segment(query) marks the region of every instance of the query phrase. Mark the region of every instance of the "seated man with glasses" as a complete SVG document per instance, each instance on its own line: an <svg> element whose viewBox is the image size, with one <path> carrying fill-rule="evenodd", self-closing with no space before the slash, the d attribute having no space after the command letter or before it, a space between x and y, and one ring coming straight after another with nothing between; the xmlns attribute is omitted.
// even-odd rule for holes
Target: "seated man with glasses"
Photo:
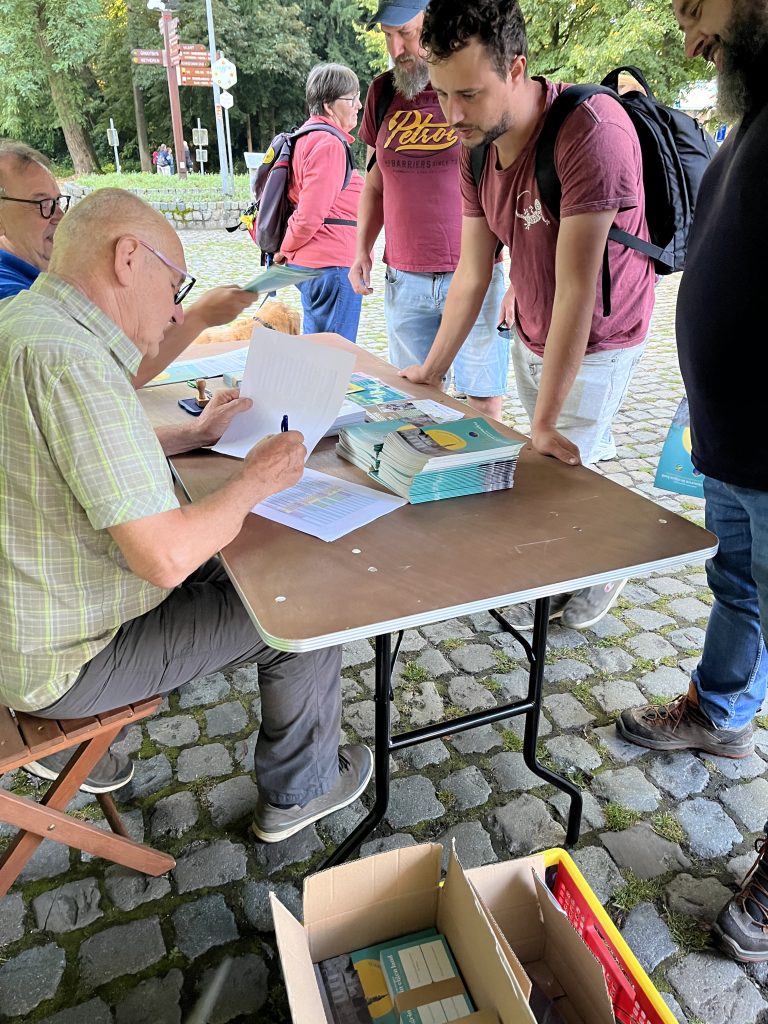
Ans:
<svg viewBox="0 0 768 1024"><path fill-rule="evenodd" d="M255 769L260 795L252 828L262 841L277 842L357 799L372 775L372 752L362 744L338 747L341 707L339 647L296 655L271 649L262 641L215 554L236 537L253 505L299 481L306 455L302 434L288 430L266 438L254 447L224 485L201 501L179 506L164 458L215 441L235 413L251 405L234 390L218 392L195 422L153 430L131 383L141 359L156 356L169 320L181 312L180 300L191 286L180 241L164 217L133 194L101 188L77 204L58 229L49 266L28 289L0 304L0 435L3 439L3 500L0 504L0 703L45 718L76 718L99 714L178 687L213 672L256 662L261 699L261 722L255 749ZM128 783L134 770L128 757L108 751L84 784L89 792L110 792ZM68 750L25 766L41 778L56 779L72 753Z"/></svg>
<svg viewBox="0 0 768 1024"><path fill-rule="evenodd" d="M47 271L55 232L70 204L70 196L61 196L47 158L24 143L0 139L0 299L14 295L30 286L41 271ZM133 380L140 387L162 370L206 328L230 322L257 299L257 295L234 286L213 288L185 311L184 322L176 318L169 324L157 355L143 360Z"/></svg>

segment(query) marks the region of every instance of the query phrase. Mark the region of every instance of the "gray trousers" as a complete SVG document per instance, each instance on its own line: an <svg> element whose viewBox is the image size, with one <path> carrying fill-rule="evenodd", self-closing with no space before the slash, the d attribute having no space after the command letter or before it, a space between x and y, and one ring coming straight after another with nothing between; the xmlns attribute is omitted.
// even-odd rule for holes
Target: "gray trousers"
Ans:
<svg viewBox="0 0 768 1024"><path fill-rule="evenodd" d="M341 709L340 675L341 646L302 654L279 652L263 643L226 573L216 558L204 564L152 611L123 625L108 646L83 667L74 685L55 703L34 714L47 718L77 718L102 713L142 699L169 692L208 673L252 662L257 663L262 715L255 751L255 773L261 796L270 802L302 805L333 788L338 778L338 749Z"/></svg>

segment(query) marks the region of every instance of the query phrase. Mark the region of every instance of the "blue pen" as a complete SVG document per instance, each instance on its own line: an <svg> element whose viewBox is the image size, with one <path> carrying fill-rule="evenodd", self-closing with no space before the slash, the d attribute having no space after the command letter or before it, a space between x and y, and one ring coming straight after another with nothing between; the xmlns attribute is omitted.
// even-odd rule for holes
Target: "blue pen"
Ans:
<svg viewBox="0 0 768 1024"><path fill-rule="evenodd" d="M289 428L288 425L288 416L286 413L282 416L280 428L281 432L287 432Z"/></svg>

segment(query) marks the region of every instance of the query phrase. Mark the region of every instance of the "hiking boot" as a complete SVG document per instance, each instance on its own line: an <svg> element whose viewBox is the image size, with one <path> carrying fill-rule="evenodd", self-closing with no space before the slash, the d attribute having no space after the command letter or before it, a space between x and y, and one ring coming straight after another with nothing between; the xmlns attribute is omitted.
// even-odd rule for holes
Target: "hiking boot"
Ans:
<svg viewBox="0 0 768 1024"><path fill-rule="evenodd" d="M753 728L751 723L738 730L719 729L714 725L690 693L681 695L667 704L658 705L647 705L623 711L616 723L618 733L628 741L647 748L665 751L693 749L717 756L740 758L748 757L754 751Z"/></svg>
<svg viewBox="0 0 768 1024"><path fill-rule="evenodd" d="M561 613L561 623L569 628L582 629L592 626L602 618L613 606L628 581L624 579L615 582L584 588L573 593Z"/></svg>
<svg viewBox="0 0 768 1024"><path fill-rule="evenodd" d="M505 619L515 628L522 631L532 631L534 623L535 602L525 602L508 607L503 613ZM559 619L565 606L572 595L567 593L559 595L553 595L550 599L549 623Z"/></svg>
<svg viewBox="0 0 768 1024"><path fill-rule="evenodd" d="M346 745L339 748L339 777L334 787L327 793L315 798L305 805L281 808L259 798L251 828L253 833L264 842L271 843L281 841L291 836L315 821L349 805L364 791L371 777L373 769L373 757L370 749L363 745Z"/></svg>
<svg viewBox="0 0 768 1024"><path fill-rule="evenodd" d="M126 785L132 779L134 772L133 762L128 756L108 752L100 759L80 786L80 790L92 794L99 794L112 792ZM75 748L70 748L39 759L22 766L31 775L49 781L55 781L64 769L74 753Z"/></svg>
<svg viewBox="0 0 768 1024"><path fill-rule="evenodd" d="M755 841L757 859L743 881L739 893L731 899L721 911L713 927L713 931L721 947L734 958L742 962L757 962L768 961L768 836Z"/></svg>

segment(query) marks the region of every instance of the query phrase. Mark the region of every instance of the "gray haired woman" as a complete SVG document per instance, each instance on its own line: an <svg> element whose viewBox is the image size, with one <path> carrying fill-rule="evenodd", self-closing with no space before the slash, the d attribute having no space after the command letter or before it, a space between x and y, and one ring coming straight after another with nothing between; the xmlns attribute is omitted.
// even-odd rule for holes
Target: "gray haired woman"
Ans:
<svg viewBox="0 0 768 1024"><path fill-rule="evenodd" d="M307 79L306 94L309 117L302 127L310 131L296 139L293 150L288 197L295 209L290 218L276 263L283 262L295 267L323 269L323 274L297 285L301 293L304 314L303 333L333 331L355 342L360 316L361 296L354 293L348 279L348 270L354 260L357 210L364 180L353 165L349 148L361 106L358 79L353 71L344 65L328 63L313 67Z"/></svg>

